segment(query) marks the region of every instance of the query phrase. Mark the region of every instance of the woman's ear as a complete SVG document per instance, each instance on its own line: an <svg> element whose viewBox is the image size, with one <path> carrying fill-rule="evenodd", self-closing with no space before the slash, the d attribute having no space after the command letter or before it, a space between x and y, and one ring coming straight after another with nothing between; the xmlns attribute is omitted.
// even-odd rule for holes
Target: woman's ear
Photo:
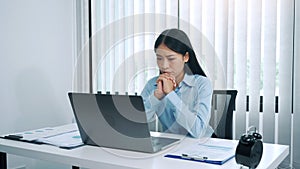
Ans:
<svg viewBox="0 0 300 169"><path fill-rule="evenodd" d="M184 62L188 62L189 58L189 53L187 51L186 54L183 56Z"/></svg>

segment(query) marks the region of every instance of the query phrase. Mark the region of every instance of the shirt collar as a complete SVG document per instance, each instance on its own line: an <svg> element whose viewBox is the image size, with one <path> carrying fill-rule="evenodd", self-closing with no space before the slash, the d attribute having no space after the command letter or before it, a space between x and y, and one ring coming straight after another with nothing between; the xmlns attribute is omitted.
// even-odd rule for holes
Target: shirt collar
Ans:
<svg viewBox="0 0 300 169"><path fill-rule="evenodd" d="M184 83L189 86L195 86L195 80L193 75L188 75L190 74L185 73L184 78L182 81L183 82L179 84L179 87L183 86L182 85L182 83Z"/></svg>

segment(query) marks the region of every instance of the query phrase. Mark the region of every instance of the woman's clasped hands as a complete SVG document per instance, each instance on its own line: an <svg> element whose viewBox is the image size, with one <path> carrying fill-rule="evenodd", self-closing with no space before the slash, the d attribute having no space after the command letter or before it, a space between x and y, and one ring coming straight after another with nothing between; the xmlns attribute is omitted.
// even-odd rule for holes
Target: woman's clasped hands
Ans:
<svg viewBox="0 0 300 169"><path fill-rule="evenodd" d="M159 99L161 99L166 95L171 92L176 88L177 84L176 85L175 77L173 76L168 73L162 73L157 79L156 84L157 82L157 88L154 92L154 96Z"/></svg>

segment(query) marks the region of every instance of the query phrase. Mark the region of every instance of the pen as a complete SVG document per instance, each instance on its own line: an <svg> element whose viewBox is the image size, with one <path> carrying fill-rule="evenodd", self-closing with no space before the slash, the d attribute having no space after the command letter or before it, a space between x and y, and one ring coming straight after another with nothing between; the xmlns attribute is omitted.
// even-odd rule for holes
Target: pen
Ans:
<svg viewBox="0 0 300 169"><path fill-rule="evenodd" d="M204 156L194 155L182 154L181 157L185 159L196 160L203 161L208 159L209 158Z"/></svg>

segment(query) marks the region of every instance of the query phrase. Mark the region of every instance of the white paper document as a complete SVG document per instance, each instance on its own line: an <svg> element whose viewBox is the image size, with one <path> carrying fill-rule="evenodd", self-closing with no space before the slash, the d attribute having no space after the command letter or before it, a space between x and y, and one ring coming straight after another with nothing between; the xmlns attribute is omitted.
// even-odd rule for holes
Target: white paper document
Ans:
<svg viewBox="0 0 300 169"><path fill-rule="evenodd" d="M72 124L65 125L57 127L49 127L33 130L26 131L15 133L0 136L4 138L16 140L42 144L49 144L63 148L73 148L78 146L83 145L78 128L76 123L72 123Z"/></svg>
<svg viewBox="0 0 300 169"><path fill-rule="evenodd" d="M76 147L82 145L83 145L83 143L81 139L80 134L78 130L73 131L67 132L66 132L58 134L45 137L43 137L37 140L43 143L54 145L63 148L71 148Z"/></svg>
<svg viewBox="0 0 300 169"><path fill-rule="evenodd" d="M217 140L212 140L212 139L204 143L198 143L192 144L188 146L175 151L168 154L165 157L187 160L217 164L222 164L234 157L235 153L235 145L225 145L219 144Z"/></svg>

